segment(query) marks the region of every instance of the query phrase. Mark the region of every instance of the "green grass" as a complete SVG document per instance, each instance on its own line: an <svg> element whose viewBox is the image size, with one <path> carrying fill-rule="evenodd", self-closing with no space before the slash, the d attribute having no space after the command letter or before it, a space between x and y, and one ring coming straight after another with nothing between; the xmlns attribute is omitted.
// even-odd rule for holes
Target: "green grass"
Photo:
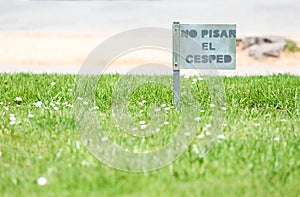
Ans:
<svg viewBox="0 0 300 197"><path fill-rule="evenodd" d="M79 132L76 128L72 106L74 101L74 96L76 77L71 75L59 75L1 74L0 79L1 86L0 93L0 196L300 196L300 77L287 75L244 77L223 77L226 93L226 115L223 133L226 138L220 141L204 158L200 158L195 147L199 147L203 139L195 139L191 148L172 164L157 171L145 173L130 173L117 170L108 167L94 158L82 144L79 137ZM152 103L164 103L171 108L168 114L170 125L162 130L163 137L150 137L146 144L134 141L126 135L119 135L118 128L109 122L114 86L120 77L119 75L108 75L101 78L97 89L95 105L99 107L97 113L105 117L102 123L106 123L107 134L119 145L134 150L153 149L166 143L172 135L173 121L179 118L177 112L171 107L172 99L172 93L170 89L149 84L136 90L129 101L130 105L129 110L136 122L143 120L149 121L149 115L145 112ZM200 106L205 112L201 114L201 126L197 134L203 133L206 124L210 123L211 110L210 105L210 97L205 81L199 81L193 85ZM44 187L37 184L37 179L42 176L47 178L48 182ZM11 125L10 114L14 114L16 119L15 124ZM34 105L37 101L43 101L41 108ZM147 100L146 104L138 105L143 100ZM23 101L16 101L16 97L21 97ZM50 86L51 82L56 82L56 86ZM32 118L27 117L29 113L34 114ZM193 78L187 79L192 83Z"/></svg>
<svg viewBox="0 0 300 197"><path fill-rule="evenodd" d="M285 50L291 52L299 52L300 50L300 49L294 41L290 40L286 40L286 45Z"/></svg>

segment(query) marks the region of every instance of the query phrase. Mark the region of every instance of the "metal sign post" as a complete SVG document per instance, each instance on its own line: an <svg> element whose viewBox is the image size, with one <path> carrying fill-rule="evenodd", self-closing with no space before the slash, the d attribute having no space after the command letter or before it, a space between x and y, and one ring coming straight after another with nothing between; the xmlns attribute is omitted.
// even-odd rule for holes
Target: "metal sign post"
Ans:
<svg viewBox="0 0 300 197"><path fill-rule="evenodd" d="M174 105L178 110L180 106L180 69L215 69L232 70L236 68L236 25L232 24L181 24L178 22L174 22L172 27L173 35L173 71Z"/></svg>
<svg viewBox="0 0 300 197"><path fill-rule="evenodd" d="M179 41L181 40L175 38L178 38L180 33L179 24L179 22L174 22L173 25L173 65L173 87L174 101L174 105L177 110L179 110L180 100L180 76L179 59L180 59L179 54L179 49L180 45Z"/></svg>

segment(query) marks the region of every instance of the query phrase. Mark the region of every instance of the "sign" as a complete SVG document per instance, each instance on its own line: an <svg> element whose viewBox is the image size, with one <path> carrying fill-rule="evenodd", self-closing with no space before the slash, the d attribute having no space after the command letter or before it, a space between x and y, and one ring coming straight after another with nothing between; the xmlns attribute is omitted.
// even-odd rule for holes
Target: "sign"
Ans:
<svg viewBox="0 0 300 197"><path fill-rule="evenodd" d="M228 24L181 24L178 22L174 22L173 25L173 82L174 106L179 110L180 98L180 69L221 69L232 70L236 68L236 25Z"/></svg>
<svg viewBox="0 0 300 197"><path fill-rule="evenodd" d="M226 24L185 24L173 23L173 38L174 62L177 64L173 66L176 69L222 69L231 70L236 68L236 25Z"/></svg>

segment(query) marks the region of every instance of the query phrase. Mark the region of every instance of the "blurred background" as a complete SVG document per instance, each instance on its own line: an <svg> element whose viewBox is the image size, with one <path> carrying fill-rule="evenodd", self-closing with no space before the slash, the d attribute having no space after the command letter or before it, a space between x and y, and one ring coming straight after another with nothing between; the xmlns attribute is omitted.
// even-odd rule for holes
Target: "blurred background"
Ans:
<svg viewBox="0 0 300 197"><path fill-rule="evenodd" d="M188 23L234 23L238 25L240 35L276 34L283 35L289 35L300 34L300 5L299 0L250 0L195 0L189 1L157 0L153 1L139 0L118 0L105 1L97 0L10 0L1 0L0 7L1 16L0 21L2 31L48 32L63 33L116 33L126 30L146 26L150 26L170 28L173 21L180 21Z"/></svg>
<svg viewBox="0 0 300 197"><path fill-rule="evenodd" d="M143 27L161 27L171 29L172 21L179 21L183 23L230 23L237 24L239 38L247 36L267 36L272 35L283 36L296 42L300 43L300 5L299 0L254 0L250 1L242 0L198 0L184 1L162 0L139 0L125 1L110 0L104 1L96 0L0 0L0 72L26 71L33 72L45 71L49 72L54 71L77 73L79 67L90 52L105 39L122 31ZM298 53L290 54L283 53L280 59L254 60L248 57L248 51L238 50L238 66L279 65L299 65L298 61L300 57Z"/></svg>

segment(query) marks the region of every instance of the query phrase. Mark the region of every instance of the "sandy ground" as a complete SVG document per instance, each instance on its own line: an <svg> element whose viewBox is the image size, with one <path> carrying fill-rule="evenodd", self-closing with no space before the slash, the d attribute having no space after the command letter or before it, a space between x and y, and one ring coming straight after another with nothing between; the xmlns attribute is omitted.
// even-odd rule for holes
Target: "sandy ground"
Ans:
<svg viewBox="0 0 300 197"><path fill-rule="evenodd" d="M0 71L7 71L10 67L15 69L27 67L33 68L37 70L44 67L61 67L73 69L78 69L83 63L92 50L96 48L101 42L109 37L109 35L66 34L50 34L28 33L0 33L0 41L1 45L0 50ZM248 56L248 50L242 50L241 47L237 47L237 68L248 67L253 67L264 66L280 68L298 66L300 66L300 53L283 52L280 58L268 58L260 60L256 60ZM152 62L167 65L171 65L171 53L159 50L151 50L147 49L129 53L119 58L112 63L116 66L129 66L145 64ZM300 36L291 36L290 38L300 43Z"/></svg>

